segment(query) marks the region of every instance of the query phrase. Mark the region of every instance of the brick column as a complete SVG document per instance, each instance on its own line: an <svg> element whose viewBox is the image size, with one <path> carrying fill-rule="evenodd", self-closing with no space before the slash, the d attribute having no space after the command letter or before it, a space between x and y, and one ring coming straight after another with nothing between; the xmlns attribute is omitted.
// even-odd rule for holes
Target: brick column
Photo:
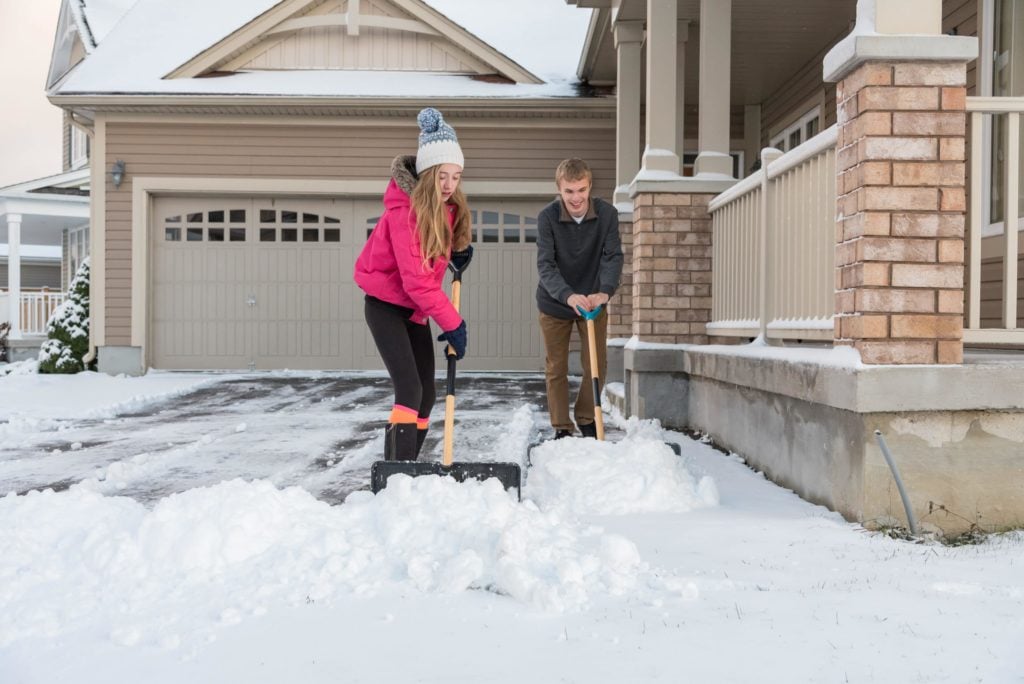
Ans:
<svg viewBox="0 0 1024 684"><path fill-rule="evenodd" d="M707 344L709 340L706 329L711 313L711 218L707 206L714 193L664 193L640 192L634 196L632 316L632 333L647 342Z"/></svg>
<svg viewBox="0 0 1024 684"><path fill-rule="evenodd" d="M844 76L837 87L838 123L838 200L835 343L857 347L865 364L953 364L962 362L965 200L965 62L895 62L865 61Z"/></svg>
<svg viewBox="0 0 1024 684"><path fill-rule="evenodd" d="M619 288L610 302L608 309L609 313L608 334L608 339L621 338L628 338L633 334L632 323L632 293L633 271L632 261L633 243L633 223L620 217L619 225L624 259L622 274Z"/></svg>

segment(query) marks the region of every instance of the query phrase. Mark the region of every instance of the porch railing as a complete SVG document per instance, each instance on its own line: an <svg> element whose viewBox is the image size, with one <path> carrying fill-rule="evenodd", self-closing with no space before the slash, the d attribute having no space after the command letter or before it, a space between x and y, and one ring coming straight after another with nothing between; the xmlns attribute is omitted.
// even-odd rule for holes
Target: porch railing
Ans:
<svg viewBox="0 0 1024 684"><path fill-rule="evenodd" d="M710 202L713 234L712 320L708 325L708 335L783 339L832 340L833 336L836 193L835 151L838 130L834 125L786 154L768 148L762 152L762 168Z"/></svg>
<svg viewBox="0 0 1024 684"><path fill-rule="evenodd" d="M1022 346L1024 342L1024 330L1021 325L1021 303L1020 264L1022 242L1019 237L1020 221L1019 201L1020 163L1020 131L1021 115L1024 111L1024 97L968 97L967 110L970 114L970 201L968 223L967 288L967 313L964 332L964 342L970 344ZM991 199L992 186L986 167L991 158L985 154L990 134L987 130L986 119L994 126L998 117L1005 117L1006 134L1000 149L992 149L992 153L1000 155L1005 162L1002 230L991 230L988 224L986 206Z"/></svg>
<svg viewBox="0 0 1024 684"><path fill-rule="evenodd" d="M66 293L60 292L50 292L45 290L37 292L20 292L20 316L19 327L22 335L43 335L46 331L46 324L52 312L63 303L66 298ZM9 322L9 293L3 290L0 294L0 322Z"/></svg>

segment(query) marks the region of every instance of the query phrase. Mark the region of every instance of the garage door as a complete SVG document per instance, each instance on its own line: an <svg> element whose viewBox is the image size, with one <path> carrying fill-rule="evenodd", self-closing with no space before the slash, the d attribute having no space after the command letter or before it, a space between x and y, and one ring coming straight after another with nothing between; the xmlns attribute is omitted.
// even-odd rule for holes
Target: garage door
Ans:
<svg viewBox="0 0 1024 684"><path fill-rule="evenodd" d="M380 200L276 198L157 198L155 208L151 284L150 356L152 367L173 369L383 369L363 319L363 294L351 280L353 263L381 211ZM543 356L534 301L536 214L547 200L533 201L476 201L473 210L475 258L464 280L462 309L470 327L470 354L460 367L466 370L540 370Z"/></svg>

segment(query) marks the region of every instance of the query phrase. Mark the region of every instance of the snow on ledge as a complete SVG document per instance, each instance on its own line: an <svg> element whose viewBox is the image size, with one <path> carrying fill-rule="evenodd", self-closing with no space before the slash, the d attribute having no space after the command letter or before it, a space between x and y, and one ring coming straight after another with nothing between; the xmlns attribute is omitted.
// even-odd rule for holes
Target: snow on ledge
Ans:
<svg viewBox="0 0 1024 684"><path fill-rule="evenodd" d="M746 345L709 345L654 343L641 341L634 335L625 345L625 349L638 350L676 350L696 354L708 354L756 359L773 360L849 369L864 369L868 368L861 360L859 352L850 346L823 347L782 347L769 345L760 337Z"/></svg>

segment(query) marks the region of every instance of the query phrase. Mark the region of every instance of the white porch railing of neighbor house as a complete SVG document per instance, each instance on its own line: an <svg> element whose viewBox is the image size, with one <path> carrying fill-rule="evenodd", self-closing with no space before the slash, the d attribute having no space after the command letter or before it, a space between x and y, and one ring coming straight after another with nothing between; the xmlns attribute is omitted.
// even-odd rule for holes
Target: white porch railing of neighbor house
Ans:
<svg viewBox="0 0 1024 684"><path fill-rule="evenodd" d="M21 292L20 327L22 335L44 335L46 331L46 324L50 316L65 300L67 294L60 292L50 292L45 290L40 292Z"/></svg>
<svg viewBox="0 0 1024 684"><path fill-rule="evenodd" d="M712 320L707 326L709 335L748 337L763 336L767 339L831 340L833 336L836 193L835 150L838 130L834 125L785 154L773 149L762 150L762 168L711 201L713 237Z"/></svg>
<svg viewBox="0 0 1024 684"><path fill-rule="evenodd" d="M1019 192L1021 153L1021 116L1024 111L1024 97L968 97L967 104L970 120L970 171L967 261L967 311L963 342L970 344L1024 346L1024 329L1022 325L1020 267L1022 241L1019 236L1020 225ZM991 120L991 127L1002 126L1002 139L991 152L1002 160L1002 220L1001 225L989 223L986 207L990 206L994 186L987 169L991 157L985 153L993 134L985 129L986 118Z"/></svg>

